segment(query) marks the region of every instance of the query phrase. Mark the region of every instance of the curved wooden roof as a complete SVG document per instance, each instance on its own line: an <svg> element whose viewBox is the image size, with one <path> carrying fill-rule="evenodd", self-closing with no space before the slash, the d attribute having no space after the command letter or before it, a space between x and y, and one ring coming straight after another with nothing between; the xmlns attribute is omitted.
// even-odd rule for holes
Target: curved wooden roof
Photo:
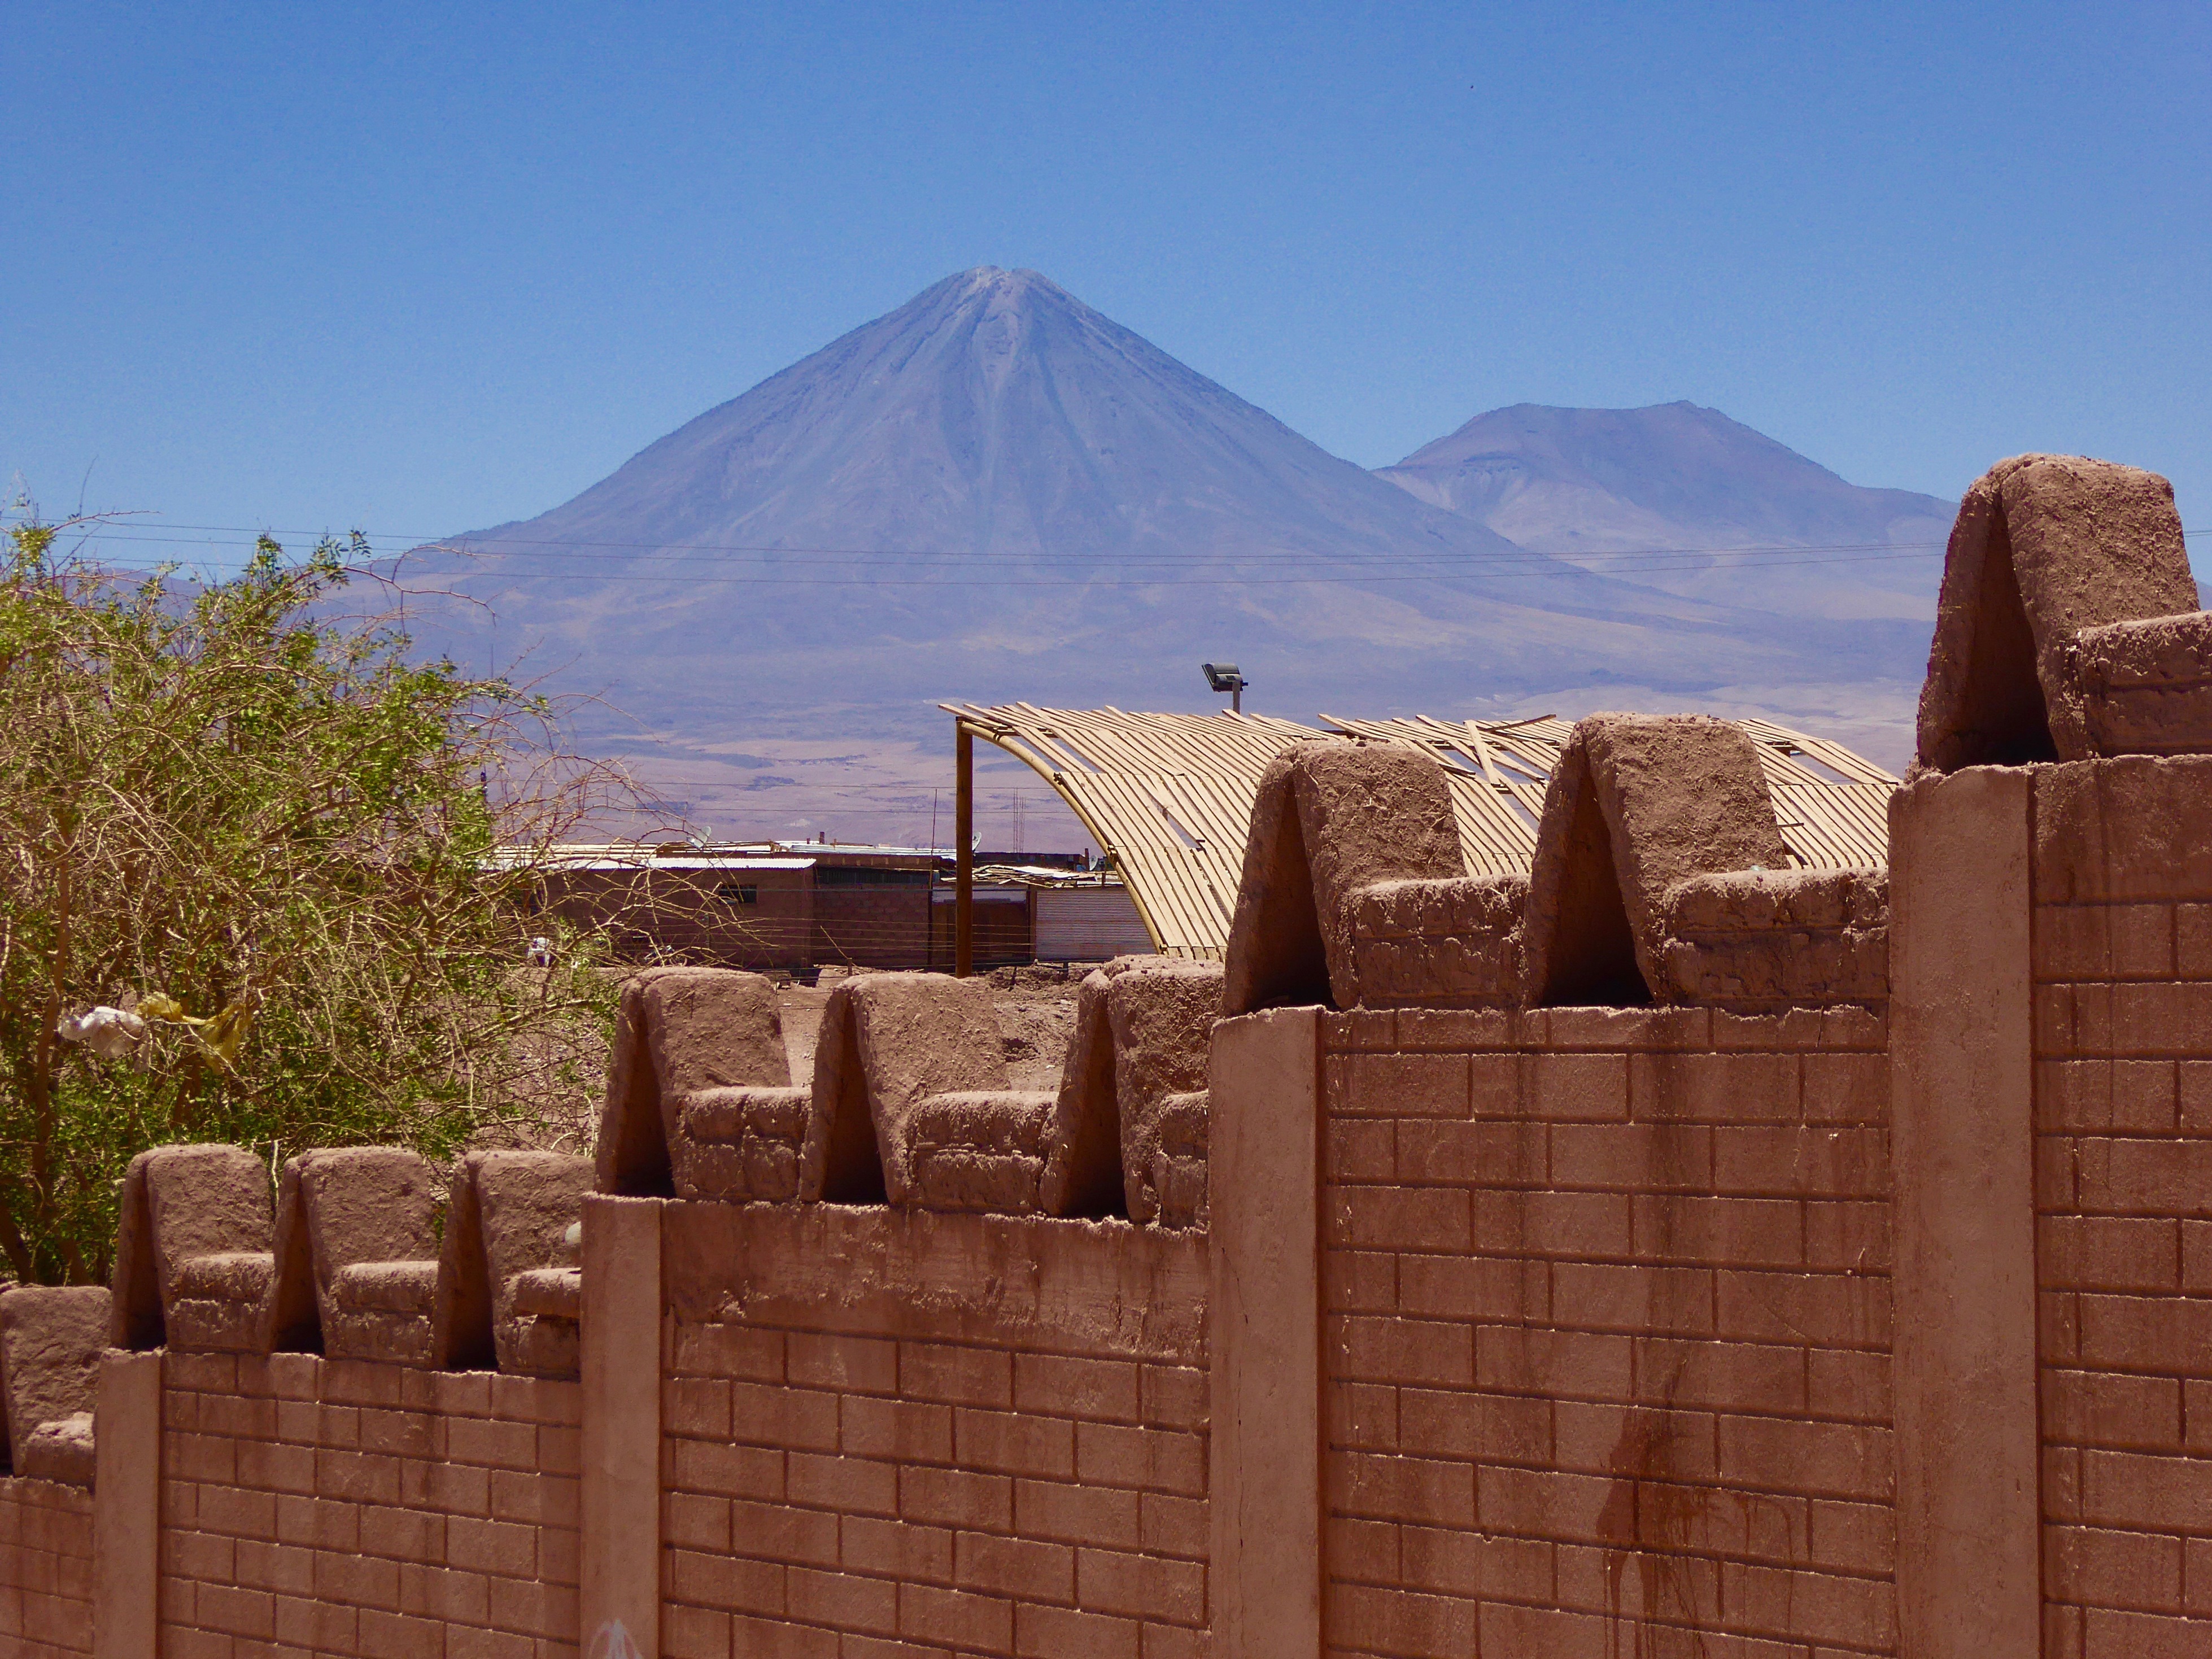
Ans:
<svg viewBox="0 0 2212 1659"><path fill-rule="evenodd" d="M1227 712L1195 715L945 703L941 706L970 732L1021 759L1045 779L1116 862L1158 950L1169 955L1218 958L1225 949L1256 787L1269 760L1292 741L1339 738L1407 743L1430 750L1443 766L1453 793L1468 868L1474 875L1528 872L1547 784L1572 722L1550 716L1511 722L1447 721L1423 716L1368 721L1322 715L1321 726ZM1818 869L1886 865L1887 801L1899 780L1840 745L1754 719L1738 722L1758 746L1784 839L1798 865Z"/></svg>

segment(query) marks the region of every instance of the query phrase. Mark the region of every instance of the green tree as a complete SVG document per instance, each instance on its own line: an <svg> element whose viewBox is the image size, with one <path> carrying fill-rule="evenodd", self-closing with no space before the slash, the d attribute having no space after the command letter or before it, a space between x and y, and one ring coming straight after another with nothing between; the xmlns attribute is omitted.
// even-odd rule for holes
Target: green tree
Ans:
<svg viewBox="0 0 2212 1659"><path fill-rule="evenodd" d="M410 663L403 634L330 622L349 550L327 540L299 561L264 538L241 573L193 587L166 576L123 581L57 551L61 537L84 526L15 525L0 603L0 1244L19 1279L83 1282L105 1279L120 1173L132 1153L161 1141L220 1139L284 1156L313 1145L394 1140L441 1156L471 1139L577 1105L613 994L596 964L598 943L532 911L543 858L592 806L605 775L559 755L546 706L502 679L467 678L449 662ZM550 937L554 967L526 966L537 936Z"/></svg>

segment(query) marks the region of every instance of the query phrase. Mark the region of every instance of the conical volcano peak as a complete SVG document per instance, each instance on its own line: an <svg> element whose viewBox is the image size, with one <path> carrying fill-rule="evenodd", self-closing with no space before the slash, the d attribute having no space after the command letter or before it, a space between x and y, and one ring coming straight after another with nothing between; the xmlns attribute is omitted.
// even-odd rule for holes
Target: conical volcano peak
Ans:
<svg viewBox="0 0 2212 1659"><path fill-rule="evenodd" d="M988 358L998 358L1037 344L1044 332L1072 327L1090 331L1114 330L1110 321L1040 272L981 265L949 279L939 287L956 289L953 305L935 325L970 331L979 351Z"/></svg>
<svg viewBox="0 0 2212 1659"><path fill-rule="evenodd" d="M1583 682L1594 669L1638 684L1763 684L1818 664L1826 680L1894 643L1859 626L1829 641L1817 623L1743 613L1728 599L1686 601L1515 544L1483 523L1333 456L1031 269L963 269L649 446L611 476L540 518L461 538L479 555L469 580L501 595L502 637L543 629L636 708L720 720L748 700L836 696L855 706L926 708L938 696L1146 705L1194 697L1192 664L1234 653L1272 663L1279 707L1456 705L1471 696ZM1925 652L1917 621L1895 659Z"/></svg>
<svg viewBox="0 0 2212 1659"><path fill-rule="evenodd" d="M594 488L529 526L532 541L599 540L635 549L706 543L772 550L826 547L959 551L996 560L1051 560L1056 577L1079 569L1109 574L1123 557L1178 560L1219 548L1288 549L1309 559L1355 549L1371 559L1401 546L1443 544L1493 557L1513 550L1481 528L1432 513L1357 467L1330 456L1033 270L984 265L957 272L654 444ZM984 604L1026 598L1012 590Z"/></svg>
<svg viewBox="0 0 2212 1659"><path fill-rule="evenodd" d="M974 313L988 315L1041 308L1060 309L1095 315L1089 307L1041 272L1028 269L1010 270L992 265L978 265L942 279L890 316L896 317L915 312L942 312L956 318Z"/></svg>
<svg viewBox="0 0 2212 1659"><path fill-rule="evenodd" d="M965 274L969 288L958 316L971 327L974 353L986 376L995 384L1011 370L1016 360L1036 348L1040 330L1050 327L1050 313L1082 314L1088 309L1039 273L1026 270L1008 271L996 267L981 267Z"/></svg>
<svg viewBox="0 0 2212 1659"><path fill-rule="evenodd" d="M993 300L1018 300L1033 292L1063 300L1073 299L1066 291L1039 271L1025 268L1009 270L992 265L981 265L957 274L949 281L961 283L966 293L986 295Z"/></svg>
<svg viewBox="0 0 2212 1659"><path fill-rule="evenodd" d="M957 362L995 385L1017 364L1049 353L1054 340L1109 339L1124 334L1112 322L1036 270L981 265L945 276L897 309L854 331L794 369L805 373L842 356L907 377L920 368L941 375Z"/></svg>

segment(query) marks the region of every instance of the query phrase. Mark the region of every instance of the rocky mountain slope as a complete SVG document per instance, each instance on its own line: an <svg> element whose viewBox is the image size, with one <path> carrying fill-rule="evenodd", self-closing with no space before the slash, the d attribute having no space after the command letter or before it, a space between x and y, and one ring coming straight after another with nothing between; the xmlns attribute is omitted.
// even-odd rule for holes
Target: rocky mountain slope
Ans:
<svg viewBox="0 0 2212 1659"><path fill-rule="evenodd" d="M1480 415L1378 474L1424 501L1464 514L1521 545L1674 592L1803 616L1924 620L1931 617L1941 550L1956 505L1910 491L1862 488L1717 410L1680 402L1642 409L1597 410L1519 404ZM1662 550L1681 550L1673 560L1650 556Z"/></svg>
<svg viewBox="0 0 2212 1659"><path fill-rule="evenodd" d="M1518 545L1445 489L1417 490L1334 457L1031 271L963 271L648 447L608 477L538 518L467 534L410 557L415 583L453 596L412 603L417 637L468 661L515 659L554 688L598 695L580 721L586 743L631 755L650 783L726 835L832 830L925 840L923 783L947 769L941 699L1203 709L1202 659L1238 661L1255 690L1247 704L1299 718L1329 712L1471 714L1618 686L1682 705L1725 688L1785 688L1917 674L1925 623L1880 608L1872 624L1746 606L1727 592L1680 591L1565 548Z"/></svg>

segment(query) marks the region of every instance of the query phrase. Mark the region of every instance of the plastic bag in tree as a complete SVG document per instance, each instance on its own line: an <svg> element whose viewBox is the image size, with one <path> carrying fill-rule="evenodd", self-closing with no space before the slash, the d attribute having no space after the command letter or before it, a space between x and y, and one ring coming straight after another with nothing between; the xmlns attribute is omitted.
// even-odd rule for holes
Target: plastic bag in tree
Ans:
<svg viewBox="0 0 2212 1659"><path fill-rule="evenodd" d="M243 1004L233 1003L205 1020L191 1022L201 1042L226 1067L234 1065L252 1024L252 1013Z"/></svg>
<svg viewBox="0 0 2212 1659"><path fill-rule="evenodd" d="M66 1018L57 1023L57 1036L65 1042L82 1044L103 1059L115 1060L125 1057L147 1034L147 1025L138 1015L112 1006L97 1006L83 1013Z"/></svg>

